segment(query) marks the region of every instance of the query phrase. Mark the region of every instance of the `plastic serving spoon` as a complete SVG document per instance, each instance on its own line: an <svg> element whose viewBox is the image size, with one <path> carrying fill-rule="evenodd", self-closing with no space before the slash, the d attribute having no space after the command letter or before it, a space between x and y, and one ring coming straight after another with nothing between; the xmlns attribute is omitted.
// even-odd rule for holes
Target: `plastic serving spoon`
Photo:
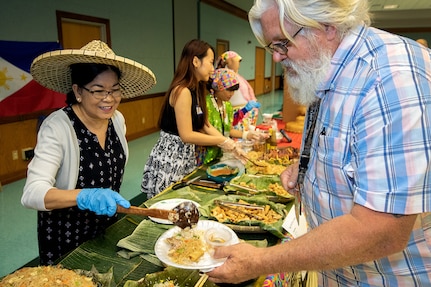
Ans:
<svg viewBox="0 0 431 287"><path fill-rule="evenodd" d="M162 219L166 219L170 221L175 225L183 229L190 226L197 224L200 214L197 206L193 203L189 201L184 201L175 207L171 210L158 209L150 208L144 208L133 206L129 208L125 208L117 205L117 212L119 213L139 215L145 216L149 216Z"/></svg>

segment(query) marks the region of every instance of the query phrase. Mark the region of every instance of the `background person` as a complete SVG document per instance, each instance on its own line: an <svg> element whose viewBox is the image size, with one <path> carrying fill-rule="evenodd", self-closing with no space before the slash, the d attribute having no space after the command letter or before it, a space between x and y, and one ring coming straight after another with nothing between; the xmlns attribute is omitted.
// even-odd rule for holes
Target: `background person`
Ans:
<svg viewBox="0 0 431 287"><path fill-rule="evenodd" d="M131 204L121 196L119 192L128 156L128 148L125 135L126 131L124 117L117 109L122 97L132 97L141 95L155 84L155 77L149 69L133 61L129 64L124 63L126 59L117 55L102 41L93 41L78 50L61 50L43 54L34 60L31 69L32 76L39 83L48 88L67 95L65 108L54 112L44 120L39 130L34 157L28 165L27 177L22 197L22 204L26 207L38 210L38 237L40 261L41 265L53 264L58 259L84 242L97 236L116 220L116 212L117 204L127 208Z"/></svg>
<svg viewBox="0 0 431 287"><path fill-rule="evenodd" d="M242 57L237 53L233 51L226 51L217 59L216 68L228 68L234 71L237 75L240 85L240 89L236 90L230 101L233 107L235 113L239 113L238 117L242 118L238 123L234 125L235 129L244 130L248 130L250 125L255 126L257 125L258 112L260 107L260 103L258 103L253 89L247 80L239 74L240 62L242 61Z"/></svg>
<svg viewBox="0 0 431 287"><path fill-rule="evenodd" d="M236 157L241 158L242 150L236 146L233 140L223 135L209 123L206 102L206 84L211 74L214 70L214 50L209 44L197 39L188 42L183 49L182 54L170 86L166 94L159 121L161 130L159 139L153 148L145 165L142 180L141 191L147 194L147 198L151 198L162 191L170 185L180 180L186 175L192 172L197 166L195 151L195 145L208 146L218 146L227 151L231 151Z"/></svg>
<svg viewBox="0 0 431 287"><path fill-rule="evenodd" d="M210 124L216 128L219 132L227 137L238 138L245 140L261 140L266 138L265 134L254 131L244 131L231 128L241 120L240 113L234 113L231 103L229 101L235 91L239 89L240 86L237 75L234 71L227 68L220 68L215 70L210 77L210 80L208 81L207 88L210 92L206 97L206 103L208 111L208 117ZM203 147L202 145L197 148L197 153L198 165L203 164L208 164L222 157L223 153L220 147L214 146ZM243 112L242 115L247 112Z"/></svg>
<svg viewBox="0 0 431 287"><path fill-rule="evenodd" d="M418 39L415 41L422 45L428 48L428 46L429 48L428 43L426 39L424 39L420 38L422 39Z"/></svg>
<svg viewBox="0 0 431 287"><path fill-rule="evenodd" d="M227 259L223 265L208 273L210 280L217 282L240 282L261 275L279 272L318 271L319 286L431 286L431 197L431 158L431 80L431 54L415 41L369 27L368 0L321 1L305 0L257 0L249 13L251 27L259 42L273 54L273 59L284 66L291 96L299 102L308 106L303 145L301 149L302 164L291 166L281 176L284 187L302 197L302 207L310 229L307 234L288 242L267 248L256 248L244 243L217 249L214 256ZM298 180L300 190L294 190Z"/></svg>

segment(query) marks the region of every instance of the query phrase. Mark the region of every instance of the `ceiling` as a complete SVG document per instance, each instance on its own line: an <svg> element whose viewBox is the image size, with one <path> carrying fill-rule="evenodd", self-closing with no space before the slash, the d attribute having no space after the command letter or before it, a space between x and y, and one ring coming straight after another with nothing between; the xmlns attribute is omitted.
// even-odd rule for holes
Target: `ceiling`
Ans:
<svg viewBox="0 0 431 287"><path fill-rule="evenodd" d="M431 0L369 0L370 6L370 10L372 14L374 26L381 27L397 27L401 28L406 27L431 27ZM248 12L255 0L223 0L247 12ZM387 5L396 5L399 7L395 9L383 9Z"/></svg>

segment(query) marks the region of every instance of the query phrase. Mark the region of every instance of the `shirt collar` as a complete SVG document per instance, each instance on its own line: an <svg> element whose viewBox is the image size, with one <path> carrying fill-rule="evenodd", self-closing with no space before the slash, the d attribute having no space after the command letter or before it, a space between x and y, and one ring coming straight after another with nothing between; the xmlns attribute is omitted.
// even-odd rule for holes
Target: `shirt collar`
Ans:
<svg viewBox="0 0 431 287"><path fill-rule="evenodd" d="M319 98L323 94L322 92L334 89L335 83L340 75L345 65L343 64L349 62L359 55L362 54L361 50L365 41L365 38L368 33L369 29L364 23L354 28L344 37L336 51L331 60L331 67L326 80L318 87L317 91L317 95Z"/></svg>

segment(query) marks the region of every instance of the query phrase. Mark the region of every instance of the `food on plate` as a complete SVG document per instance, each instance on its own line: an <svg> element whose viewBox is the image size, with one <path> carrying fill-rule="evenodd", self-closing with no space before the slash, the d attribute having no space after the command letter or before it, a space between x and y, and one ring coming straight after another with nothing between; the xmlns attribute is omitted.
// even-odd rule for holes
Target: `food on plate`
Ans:
<svg viewBox="0 0 431 287"><path fill-rule="evenodd" d="M291 194L285 190L282 185L276 182L274 183L269 183L267 188L268 189L264 191L275 193L277 195L288 197ZM242 181L238 183L240 184L239 185L246 187L247 187L258 190L258 189L255 183L251 182L247 184L246 182Z"/></svg>
<svg viewBox="0 0 431 287"><path fill-rule="evenodd" d="M262 209L253 209L239 206L233 207L229 206L217 205L211 210L211 215L215 217L219 222L229 222L238 223L242 221L254 221L258 220L266 224L271 224L276 222L282 218L282 216L272 209L270 205L264 205ZM251 204L244 200L240 199L237 203L246 204Z"/></svg>
<svg viewBox="0 0 431 287"><path fill-rule="evenodd" d="M280 148L268 150L267 152L257 151L251 151L247 153L248 157L255 160L261 160L273 164L285 165L289 165L293 163L298 160L299 156L299 149L290 146L288 147Z"/></svg>
<svg viewBox="0 0 431 287"><path fill-rule="evenodd" d="M92 280L92 278L77 274L75 271L55 266L40 266L38 267L25 267L16 271L15 272L4 277L0 282L0 287L5 287L24 286L28 287L53 286L69 286L92 287L97 286Z"/></svg>
<svg viewBox="0 0 431 287"><path fill-rule="evenodd" d="M218 168L212 169L209 171L210 175L215 176L213 177L222 176L234 175L236 174L240 171L239 170L237 167L233 167L226 165L223 166Z"/></svg>
<svg viewBox="0 0 431 287"><path fill-rule="evenodd" d="M284 187L277 183L270 183L268 186L268 190L275 193L275 194L283 196L290 196L290 193L285 190Z"/></svg>
<svg viewBox="0 0 431 287"><path fill-rule="evenodd" d="M174 262L178 264L187 265L193 263L198 262L205 253L207 249L207 246L203 238L203 231L195 228L185 228L176 233L171 237L167 238L166 241L170 246L168 253L169 258Z"/></svg>
<svg viewBox="0 0 431 287"><path fill-rule="evenodd" d="M255 160L255 162L260 166L249 163L246 164L247 173L252 174L256 174L275 175L280 175L286 168L286 167L282 165L272 164L262 160Z"/></svg>
<svg viewBox="0 0 431 287"><path fill-rule="evenodd" d="M168 280L166 281L162 281L157 283L152 286L154 287L178 287L180 286L176 284L174 280Z"/></svg>

